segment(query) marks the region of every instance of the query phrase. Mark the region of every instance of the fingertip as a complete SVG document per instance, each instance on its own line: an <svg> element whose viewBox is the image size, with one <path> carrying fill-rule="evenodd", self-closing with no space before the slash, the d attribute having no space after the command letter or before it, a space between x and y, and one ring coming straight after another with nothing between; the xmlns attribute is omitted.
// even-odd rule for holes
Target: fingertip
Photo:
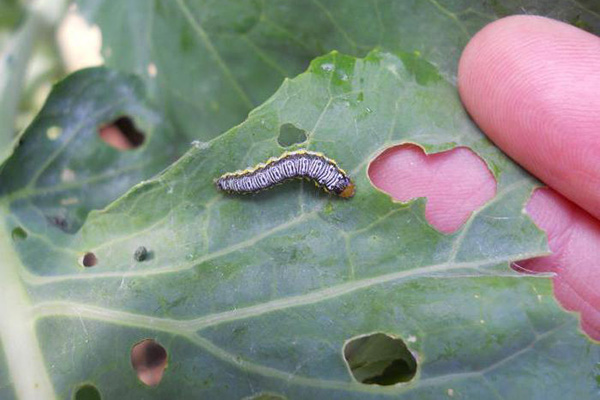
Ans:
<svg viewBox="0 0 600 400"><path fill-rule="evenodd" d="M511 157L548 184L596 216L600 217L600 97L600 38L564 23L546 18L531 16L511 16L491 23L474 36L465 49L459 63L458 86L461 97L468 111L485 133Z"/></svg>

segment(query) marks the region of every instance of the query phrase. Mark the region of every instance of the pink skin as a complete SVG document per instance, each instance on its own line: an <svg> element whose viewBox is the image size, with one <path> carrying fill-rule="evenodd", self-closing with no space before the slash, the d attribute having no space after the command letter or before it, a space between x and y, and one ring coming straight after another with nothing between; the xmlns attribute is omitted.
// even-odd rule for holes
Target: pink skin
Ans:
<svg viewBox="0 0 600 400"><path fill-rule="evenodd" d="M134 147L130 142L120 130L114 125L107 125L100 128L99 131L100 138L106 143L110 145L110 146L119 150L128 150Z"/></svg>
<svg viewBox="0 0 600 400"><path fill-rule="evenodd" d="M458 78L460 95L469 113L486 134L511 157L552 188L536 190L525 209L540 228L546 231L553 256L517 262L524 269L539 272L554 272L554 292L559 301L566 309L580 312L582 329L592 338L600 341L600 208L600 38L561 22L535 16L513 16L491 23L474 36L465 49L460 61ZM426 214L429 222L443 232L456 230L468 214L490 199L490 188L496 189L491 174L482 174L473 153L460 149L444 153L441 160L416 154L414 147L396 147L385 152L382 159L372 163L368 173L375 185L400 200L423 196L430 198ZM461 173L434 171L440 168L452 168ZM474 187L473 193L453 186ZM414 170L399 173L399 165ZM442 199L447 194L453 202Z"/></svg>
<svg viewBox="0 0 600 400"><path fill-rule="evenodd" d="M419 197L427 197L425 216L432 226L444 233L450 233L458 230L473 212L495 196L496 192L496 181L483 161L467 148L460 148L430 155L426 155L421 148L414 145L403 145L387 149L370 164L368 173L375 186L401 201L406 201Z"/></svg>
<svg viewBox="0 0 600 400"><path fill-rule="evenodd" d="M518 262L518 265L528 271L537 272L552 272L557 275L553 278L555 295L565 309L581 312L581 326L588 335L596 340L600 340L600 220L596 219L580 207L565 198L552 189L546 188L536 191L527 205L526 210L540 228L548 233L550 247L554 253L550 256L527 260Z"/></svg>

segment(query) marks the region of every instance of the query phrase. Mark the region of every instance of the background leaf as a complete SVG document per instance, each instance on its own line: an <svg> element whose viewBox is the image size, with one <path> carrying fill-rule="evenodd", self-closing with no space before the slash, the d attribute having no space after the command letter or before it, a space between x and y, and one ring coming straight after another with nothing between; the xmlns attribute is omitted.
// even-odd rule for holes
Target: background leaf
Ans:
<svg viewBox="0 0 600 400"><path fill-rule="evenodd" d="M79 2L81 11L101 27L103 35L103 51L107 65L137 74L145 79L185 140L208 140L244 120L248 112L268 98L286 77L294 76L306 69L310 60L331 50L362 56L375 47L394 52L416 52L437 66L443 76L454 83L459 57L469 38L486 24L500 17L515 14L538 14L562 20L600 34L600 5L595 0L487 0L382 0L358 1L338 0L272 1L198 0L151 1L87 0ZM154 70L158 72L154 77L148 73Z"/></svg>
<svg viewBox="0 0 600 400"><path fill-rule="evenodd" d="M578 331L576 318L557 307L548 279L519 275L508 269L507 262L547 253L545 237L521 211L536 182L508 159L477 130L463 110L454 87L417 55L374 52L362 60L334 53L313 61L307 73L286 82L265 104L252 112L243 124L206 143L197 142L186 155L157 177L138 185L106 209L92 212L79 231L68 234L47 221L63 191L56 176L59 165L42 145L50 122L40 116L24 138L39 143L35 147L20 146L0 175L4 187L2 203L6 231L0 238L3 260L1 281L0 322L22 310L28 316L0 329L10 374L0 375L6 398L11 398L7 385L17 376L47 377L46 390L54 390L59 398L69 398L83 382L95 384L104 398L241 398L269 393L292 399L438 398L448 396L471 398L592 398L599 393L594 370L600 350ZM387 146L414 141L430 152L466 145L483 157L498 181L497 196L471 216L462 229L448 236L435 231L424 219L424 200L399 205L370 185L366 172L369 161ZM222 173L256 163L285 150L278 143L280 128L288 123L306 132L307 141L290 146L320 151L337 160L357 182L357 194L350 202L331 197L308 184L297 182L251 197L226 196L216 191L212 180ZM418 361L417 377L408 384L388 387L364 385L352 380L342 358L342 347L349 338L380 331L403 339ZM68 112L61 124L64 160L92 158L106 147L93 133L73 135L79 115L88 127L89 111L104 103L75 112L51 97L45 111ZM129 361L131 347L147 337L160 342L168 352L169 367L157 388L142 386ZM137 166L145 147L112 156L120 163ZM136 103L137 95L125 96L126 113L146 115L147 106ZM149 261L136 262L132 255L142 245L154 254ZM26 162L40 156L50 168L42 175ZM99 260L93 268L81 267L81 256L92 251ZM20 365L16 342L31 353L33 362ZM113 77L126 94L138 86L128 78ZM114 86L99 85L92 99L115 94ZM89 166L92 175L106 169L106 155ZM36 382L15 381L17 394ZM21 290L13 296L5 295L7 287ZM107 71L91 70L106 80ZM111 108L110 118L124 110ZM17 228L26 233L11 236Z"/></svg>
<svg viewBox="0 0 600 400"><path fill-rule="evenodd" d="M31 120L38 111L47 94L43 87L58 74L59 67L53 39L53 35L56 23L61 19L65 6L65 0L47 1L30 1L26 7L17 1L5 0L0 5L0 45L2 49L0 56L0 163L4 162L11 153L16 142L15 137ZM9 34L5 31L13 29Z"/></svg>
<svg viewBox="0 0 600 400"><path fill-rule="evenodd" d="M20 210L32 207L43 210L44 224L49 221L64 232L73 233L78 230L90 209L101 208L143 179L156 173L175 160L180 151L173 140L174 134L169 124L162 119L161 115L146 102L146 93L142 83L136 78L102 68L95 68L77 72L55 87L46 104L33 122L20 138L18 147L13 155L2 167L0 195L10 198L13 212L19 214ZM120 116L129 116L145 134L145 144L137 151L130 152L117 150L102 142L98 132L103 125L109 124Z"/></svg>
<svg viewBox="0 0 600 400"><path fill-rule="evenodd" d="M0 5L0 30L3 30L7 28L11 29L15 27L23 17L24 13L23 6L18 0L4 0Z"/></svg>

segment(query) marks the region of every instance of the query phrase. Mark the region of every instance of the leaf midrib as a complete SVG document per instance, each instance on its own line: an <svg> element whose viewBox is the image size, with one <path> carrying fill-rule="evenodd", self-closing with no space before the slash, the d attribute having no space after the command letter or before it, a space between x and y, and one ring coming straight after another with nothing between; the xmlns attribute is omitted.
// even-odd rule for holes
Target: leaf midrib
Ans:
<svg viewBox="0 0 600 400"><path fill-rule="evenodd" d="M437 276L436 273L463 270L474 270L506 263L518 258L528 258L539 255L536 253L529 254L507 255L495 259L466 262L447 262L435 265L430 265L364 279L355 280L308 293L265 302L252 306L216 313L193 319L185 320L162 318L112 310L107 308L64 301L49 301L38 303L33 309L35 317L62 316L74 316L78 317L83 314L90 318L106 322L117 323L129 326L152 329L156 329L173 334L189 334L206 328L224 323L258 316L269 313L296 307L313 304L343 296L362 289L366 289L374 286L418 277ZM523 276L509 271L507 274L495 274L495 276L522 278ZM471 276L485 276L480 273L455 275L460 277Z"/></svg>
<svg viewBox="0 0 600 400"><path fill-rule="evenodd" d="M40 399L49 400L55 398L54 389L44 364L44 360L38 339L35 332L35 319L32 314L32 306L20 276L20 272L24 269L19 258L14 249L9 228L4 222L0 232L0 253L2 257L0 267L0 335L11 380L18 398L35 400ZM3 204L0 208L0 215L8 215L8 207Z"/></svg>

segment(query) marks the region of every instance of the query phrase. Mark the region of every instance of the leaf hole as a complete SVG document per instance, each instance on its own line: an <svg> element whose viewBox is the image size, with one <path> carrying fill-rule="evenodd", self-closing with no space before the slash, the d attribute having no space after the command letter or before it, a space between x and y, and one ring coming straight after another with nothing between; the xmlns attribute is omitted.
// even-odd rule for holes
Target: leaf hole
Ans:
<svg viewBox="0 0 600 400"><path fill-rule="evenodd" d="M46 131L46 135L48 138L49 139L53 141L59 138L62 133L62 128L58 126L51 126L53 127L49 127Z"/></svg>
<svg viewBox="0 0 600 400"><path fill-rule="evenodd" d="M383 333L375 333L361 336L350 339L344 344L343 351L344 358L351 374L359 383L386 386L407 382L413 379L417 370L417 362L403 340Z"/></svg>
<svg viewBox="0 0 600 400"><path fill-rule="evenodd" d="M426 154L421 147L411 144L404 144L386 149L371 162L368 168L368 175L373 185L396 200L405 202L418 198L426 197L425 218L432 226L443 233L452 233L459 229L469 218L472 213L483 206L496 195L496 180L484 161L467 147L459 147L449 150L431 154Z"/></svg>
<svg viewBox="0 0 600 400"><path fill-rule="evenodd" d="M101 400L101 395L98 389L94 385L90 384L86 384L81 386L77 389L73 398L75 400Z"/></svg>
<svg viewBox="0 0 600 400"><path fill-rule="evenodd" d="M531 218L538 228L545 232L552 255L543 256L527 259L518 260L511 263L511 268L517 272L530 275L544 274L548 276L555 276L558 280L564 269L564 260L568 258L567 253L574 250L572 246L577 246L569 235L564 235L565 230L557 227L568 226L574 221L587 219L587 215L581 216L577 215L581 210L552 189L546 187L534 189L525 207L526 214Z"/></svg>
<svg viewBox="0 0 600 400"><path fill-rule="evenodd" d="M167 352L164 347L154 340L150 339L145 339L134 345L131 350L131 365L136 372L139 380L147 386L157 386L162 379L164 371L167 366Z"/></svg>
<svg viewBox="0 0 600 400"><path fill-rule="evenodd" d="M76 175L74 171L68 168L66 168L61 171L61 180L64 182L71 182L75 181L76 177Z"/></svg>
<svg viewBox="0 0 600 400"><path fill-rule="evenodd" d="M150 77L156 77L156 76L158 72L156 65L153 63L149 63L147 66L147 72Z"/></svg>
<svg viewBox="0 0 600 400"><path fill-rule="evenodd" d="M82 261L82 265L85 267L92 267L96 265L98 261L98 259L95 254L91 252L87 252L83 257Z"/></svg>
<svg viewBox="0 0 600 400"><path fill-rule="evenodd" d="M301 129L290 123L286 123L280 126L278 140L279 145L283 147L287 147L305 142L307 139L307 135L305 130Z"/></svg>
<svg viewBox="0 0 600 400"><path fill-rule="evenodd" d="M600 341L600 320L596 309L580 299L598 299L598 291L596 282L600 256L600 248L598 244L599 224L595 221L590 223L590 214L551 188L543 187L533 191L524 210L538 228L546 233L550 255L514 261L510 267L523 274L552 277L553 284L553 297L533 290L530 294L542 307L550 301L554 302L554 297L564 309L580 313L580 329L594 341Z"/></svg>
<svg viewBox="0 0 600 400"><path fill-rule="evenodd" d="M28 236L27 232L22 228L20 227L16 227L12 230L11 235L12 239L16 242L20 241L25 240Z"/></svg>
<svg viewBox="0 0 600 400"><path fill-rule="evenodd" d="M126 116L123 116L110 123L99 128L99 134L102 140L110 146L118 150L127 150L136 148L142 145L145 139L144 133L137 129L132 119Z"/></svg>

